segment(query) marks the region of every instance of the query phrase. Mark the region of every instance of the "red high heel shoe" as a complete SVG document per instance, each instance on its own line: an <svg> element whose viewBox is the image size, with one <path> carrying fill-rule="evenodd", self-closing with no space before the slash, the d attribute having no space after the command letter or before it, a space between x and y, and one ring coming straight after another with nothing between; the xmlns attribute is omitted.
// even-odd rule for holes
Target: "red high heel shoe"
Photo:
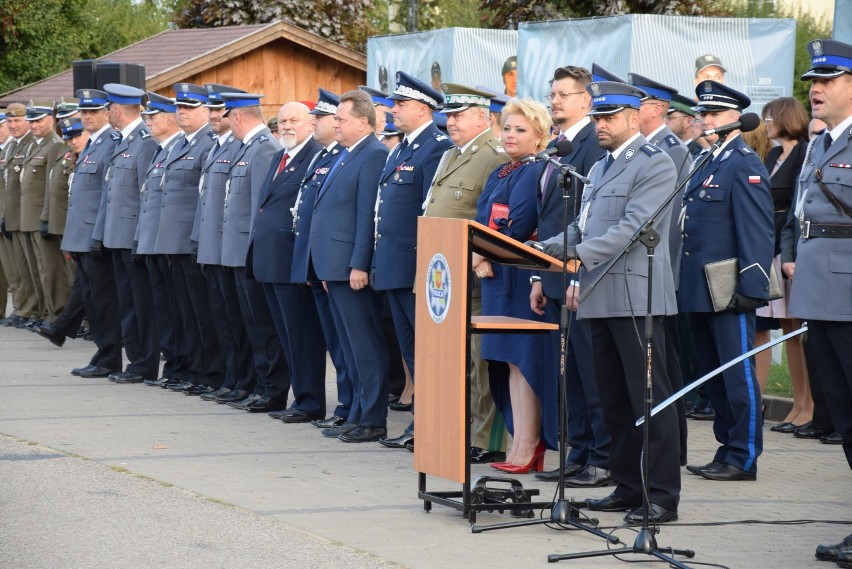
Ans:
<svg viewBox="0 0 852 569"><path fill-rule="evenodd" d="M517 465L509 463L502 463L492 464L493 467L504 472L512 474L520 474L532 472L539 472L543 470L544 464L544 457L546 450L544 443L540 442L536 448L536 450L532 458L528 464L524 465Z"/></svg>

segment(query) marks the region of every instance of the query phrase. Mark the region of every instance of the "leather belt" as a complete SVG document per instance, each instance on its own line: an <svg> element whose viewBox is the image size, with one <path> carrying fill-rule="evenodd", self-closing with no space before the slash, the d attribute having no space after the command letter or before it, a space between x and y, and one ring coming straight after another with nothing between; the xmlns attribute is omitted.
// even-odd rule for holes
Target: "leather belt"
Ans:
<svg viewBox="0 0 852 569"><path fill-rule="evenodd" d="M802 227L801 236L803 239L816 238L852 238L852 224L816 224L809 221L805 221Z"/></svg>

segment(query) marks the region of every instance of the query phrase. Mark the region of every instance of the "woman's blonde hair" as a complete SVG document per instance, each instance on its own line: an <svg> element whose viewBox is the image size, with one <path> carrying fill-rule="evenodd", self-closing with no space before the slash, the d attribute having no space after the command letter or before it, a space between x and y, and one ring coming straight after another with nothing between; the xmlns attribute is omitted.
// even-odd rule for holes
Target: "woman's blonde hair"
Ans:
<svg viewBox="0 0 852 569"><path fill-rule="evenodd" d="M530 124L538 136L539 140L537 145L536 152L543 150L551 140L551 131L552 121L546 107L542 104L530 98L517 99L512 97L506 104L503 109L501 117L501 125L505 123L506 118L510 115L515 114L522 115Z"/></svg>

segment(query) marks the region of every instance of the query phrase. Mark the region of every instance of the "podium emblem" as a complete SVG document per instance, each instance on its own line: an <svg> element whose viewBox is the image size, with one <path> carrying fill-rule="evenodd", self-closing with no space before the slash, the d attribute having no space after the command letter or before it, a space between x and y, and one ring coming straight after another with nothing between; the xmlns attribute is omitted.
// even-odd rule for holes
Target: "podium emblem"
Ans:
<svg viewBox="0 0 852 569"><path fill-rule="evenodd" d="M447 315L451 299L451 277L447 260L442 254L436 253L430 260L426 273L426 293L425 297L430 316L435 323L439 324L443 322Z"/></svg>

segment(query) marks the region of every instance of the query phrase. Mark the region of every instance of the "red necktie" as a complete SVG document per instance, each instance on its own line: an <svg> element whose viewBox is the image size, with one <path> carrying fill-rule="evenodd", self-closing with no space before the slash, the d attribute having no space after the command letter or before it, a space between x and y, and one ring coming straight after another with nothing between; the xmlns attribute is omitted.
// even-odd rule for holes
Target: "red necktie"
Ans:
<svg viewBox="0 0 852 569"><path fill-rule="evenodd" d="M286 153L282 156L280 163L276 172L276 176L278 176L285 168L289 157L288 153L284 152Z"/></svg>

